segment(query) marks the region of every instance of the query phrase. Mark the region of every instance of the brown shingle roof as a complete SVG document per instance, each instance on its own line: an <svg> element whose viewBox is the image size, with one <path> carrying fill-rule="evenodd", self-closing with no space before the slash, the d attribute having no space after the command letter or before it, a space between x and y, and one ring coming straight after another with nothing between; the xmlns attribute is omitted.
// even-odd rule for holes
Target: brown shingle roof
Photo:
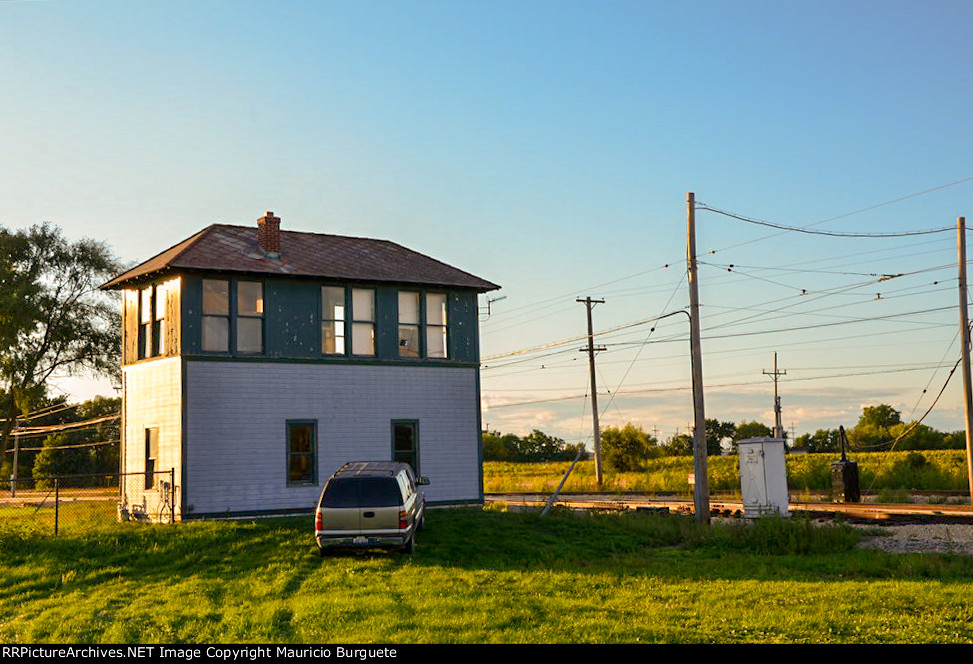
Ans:
<svg viewBox="0 0 973 664"><path fill-rule="evenodd" d="M215 224L105 283L101 289L116 289L158 272L179 271L214 271L266 275L285 275L368 282L391 282L469 288L484 292L497 289L497 285L390 241L294 231L280 231L281 254L279 259L269 258L260 251L257 227Z"/></svg>

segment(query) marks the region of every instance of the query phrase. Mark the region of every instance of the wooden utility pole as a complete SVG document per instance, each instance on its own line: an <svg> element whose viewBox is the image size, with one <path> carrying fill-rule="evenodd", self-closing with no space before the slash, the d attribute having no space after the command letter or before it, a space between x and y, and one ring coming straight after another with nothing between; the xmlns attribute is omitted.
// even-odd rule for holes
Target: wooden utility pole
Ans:
<svg viewBox="0 0 973 664"><path fill-rule="evenodd" d="M592 307L596 304L604 303L604 300L593 300L590 296L582 300L580 298L576 301L586 304L587 314L588 344L586 349L580 349L589 353L590 383L592 410L596 480L599 491L602 487L603 480L600 449L600 435L597 398L595 363L595 351L604 350L604 347L595 348L593 340Z"/></svg>
<svg viewBox="0 0 973 664"><path fill-rule="evenodd" d="M778 371L777 356L777 351L774 354L774 367L773 372L763 371L765 375L771 376L774 382L774 401L775 423L773 433L774 438L783 438L783 430L780 398L778 395L778 380L779 376L786 375L786 371Z"/></svg>
<svg viewBox="0 0 973 664"><path fill-rule="evenodd" d="M695 519L699 522L708 524L710 519L707 448L706 444L700 333L695 233L695 200L693 191L687 194L687 256L690 297L690 311L694 412L694 441L693 448L695 481L694 498Z"/></svg>
<svg viewBox="0 0 973 664"><path fill-rule="evenodd" d="M967 303L966 249L965 217L960 216L957 220L958 236L958 266L960 325L961 355L966 433L966 451L971 505L973 505L973 397L971 397L970 337Z"/></svg>

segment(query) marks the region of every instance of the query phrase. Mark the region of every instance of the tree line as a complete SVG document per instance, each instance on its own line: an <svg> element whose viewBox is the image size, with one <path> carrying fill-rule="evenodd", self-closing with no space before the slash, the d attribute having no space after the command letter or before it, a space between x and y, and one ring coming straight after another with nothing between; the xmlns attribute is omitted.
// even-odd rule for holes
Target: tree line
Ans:
<svg viewBox="0 0 973 664"><path fill-rule="evenodd" d="M856 425L846 431L847 450L866 452L895 449L901 450L961 449L965 447L965 433L961 431L949 433L938 431L924 424L903 422L899 411L886 404L865 407ZM668 456L691 456L693 452L693 436L685 433L675 434L662 443L652 434L632 422L622 426L608 426L600 431L602 462L606 468L624 472L642 469L650 460ZM582 443L572 445L535 429L531 434L522 438L515 435L489 431L483 434L484 461L552 461L573 459ZM747 439L773 436L772 428L758 421L734 422L706 419L706 442L708 455L736 453L737 442ZM841 450L840 429L819 429L813 434L804 434L791 442L784 431L785 444L791 451L814 453L822 452L835 453Z"/></svg>

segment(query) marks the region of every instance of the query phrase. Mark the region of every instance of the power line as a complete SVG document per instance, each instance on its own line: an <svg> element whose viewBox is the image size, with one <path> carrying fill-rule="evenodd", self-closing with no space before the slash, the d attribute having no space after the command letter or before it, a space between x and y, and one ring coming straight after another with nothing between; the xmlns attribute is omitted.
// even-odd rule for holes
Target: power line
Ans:
<svg viewBox="0 0 973 664"><path fill-rule="evenodd" d="M797 227L753 218L707 206L697 201L697 209L712 212L749 223L791 232L838 237L859 238L888 238L905 237L953 231L953 227L942 227L938 228L888 233L863 233L814 230L808 227Z"/></svg>
<svg viewBox="0 0 973 664"><path fill-rule="evenodd" d="M112 445L120 443L120 440L115 440L111 441L105 441L90 443L68 445L39 447L19 448L21 452L26 451L58 450L95 447L108 445ZM13 453L13 449L8 449L6 453Z"/></svg>
<svg viewBox="0 0 973 664"><path fill-rule="evenodd" d="M896 198L876 204L818 221L807 225L809 227L819 225L840 219L852 216L917 197L940 190L968 182L973 180L973 176L962 178L962 179ZM720 250L725 250L738 247L768 239L782 234L788 231L783 231L779 233L774 233L726 247ZM719 250L711 250L711 253L715 253Z"/></svg>

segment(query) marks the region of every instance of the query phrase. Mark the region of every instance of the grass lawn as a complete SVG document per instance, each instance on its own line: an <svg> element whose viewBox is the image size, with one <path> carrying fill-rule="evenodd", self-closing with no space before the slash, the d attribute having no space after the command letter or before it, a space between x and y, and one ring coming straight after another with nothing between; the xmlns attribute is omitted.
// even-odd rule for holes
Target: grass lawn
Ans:
<svg viewBox="0 0 973 664"><path fill-rule="evenodd" d="M414 557L382 552L319 558L311 537L311 518L249 522L193 522L167 526L115 524L84 534L53 538L20 524L0 524L0 643L346 642L369 643L758 642L791 643L851 642L938 643L973 642L973 559L946 555L895 555L853 549L859 533L845 526L814 527L803 520L766 519L749 526L742 522L703 529L686 517L625 514L582 515L556 511L548 516L468 509L430 511Z"/></svg>

